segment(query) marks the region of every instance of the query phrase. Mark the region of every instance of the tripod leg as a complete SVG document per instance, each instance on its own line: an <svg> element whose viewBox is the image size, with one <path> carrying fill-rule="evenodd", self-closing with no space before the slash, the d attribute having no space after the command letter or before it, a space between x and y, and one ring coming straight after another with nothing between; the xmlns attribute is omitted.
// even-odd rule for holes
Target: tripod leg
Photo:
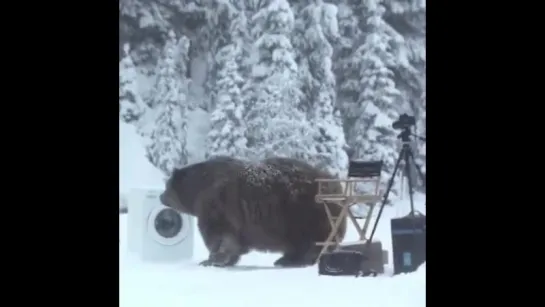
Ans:
<svg viewBox="0 0 545 307"><path fill-rule="evenodd" d="M385 204L387 203L389 194L394 182L395 176L399 167L401 161L403 157L406 150L406 149L407 148L403 147L399 154L398 158L395 164L393 172L389 180L386 191L385 191L381 205L374 224L373 227L372 231L368 240L368 244L370 244L371 243L377 227L378 223L380 220Z"/></svg>
<svg viewBox="0 0 545 307"><path fill-rule="evenodd" d="M409 194L411 212L410 210L410 215L414 215L414 209L413 190L413 181L412 174L411 170L410 157L413 157L413 161L414 163L414 158L412 155L411 149L409 148L404 151L405 172L407 177Z"/></svg>
<svg viewBox="0 0 545 307"><path fill-rule="evenodd" d="M421 180L424 185L424 188L426 185L426 180L425 176L422 171L421 168L416 162L414 155L412 151L409 151L408 153L413 162L414 165L417 171L417 173Z"/></svg>

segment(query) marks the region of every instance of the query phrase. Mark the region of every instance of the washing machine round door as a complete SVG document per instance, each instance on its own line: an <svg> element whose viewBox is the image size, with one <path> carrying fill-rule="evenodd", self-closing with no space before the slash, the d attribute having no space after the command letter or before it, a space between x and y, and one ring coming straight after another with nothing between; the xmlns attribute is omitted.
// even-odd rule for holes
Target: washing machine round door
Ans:
<svg viewBox="0 0 545 307"><path fill-rule="evenodd" d="M156 241L164 245L174 245L179 243L187 237L190 225L187 217L170 208L162 207L158 207L153 210L150 213L148 220L148 234Z"/></svg>

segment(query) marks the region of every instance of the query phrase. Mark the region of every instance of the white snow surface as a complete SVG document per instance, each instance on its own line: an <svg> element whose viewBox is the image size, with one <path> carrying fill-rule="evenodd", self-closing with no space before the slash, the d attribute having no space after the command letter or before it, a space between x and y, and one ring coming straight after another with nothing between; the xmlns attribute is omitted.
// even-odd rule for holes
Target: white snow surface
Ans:
<svg viewBox="0 0 545 307"><path fill-rule="evenodd" d="M410 211L408 199L396 203L394 207L385 208L375 236L389 252L389 264L384 275L363 278L318 276L316 266L299 269L275 269L271 264L281 255L254 252L244 256L236 267L228 269L201 267L196 264L207 257L207 251L199 233L195 233L195 252L192 261L170 264L144 263L127 251L127 230L126 215L120 216L119 290L120 300L119 307L185 307L237 307L246 306L264 307L295 306L303 304L307 306L346 306L364 300L366 305L376 307L424 307L426 303L425 296L426 272L425 263L414 273L392 276L391 241L389 229L391 217L406 215ZM416 195L416 209L425 214L424 197ZM357 236L355 229L349 225L346 241L355 240Z"/></svg>

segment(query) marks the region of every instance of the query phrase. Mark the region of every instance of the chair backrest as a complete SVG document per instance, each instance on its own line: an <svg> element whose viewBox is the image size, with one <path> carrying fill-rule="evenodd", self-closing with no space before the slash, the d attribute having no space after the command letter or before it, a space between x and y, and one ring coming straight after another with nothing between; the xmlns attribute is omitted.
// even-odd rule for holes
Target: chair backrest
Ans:
<svg viewBox="0 0 545 307"><path fill-rule="evenodd" d="M383 167L383 161L382 160L378 161L349 161L348 178L355 178L360 179L363 181L374 182L374 193L377 194L379 193L380 184L382 167ZM354 195L356 186L353 184L351 184L346 191L352 195Z"/></svg>
<svg viewBox="0 0 545 307"><path fill-rule="evenodd" d="M367 178L380 177L383 165L383 161L382 160L378 161L349 161L348 177L359 178Z"/></svg>

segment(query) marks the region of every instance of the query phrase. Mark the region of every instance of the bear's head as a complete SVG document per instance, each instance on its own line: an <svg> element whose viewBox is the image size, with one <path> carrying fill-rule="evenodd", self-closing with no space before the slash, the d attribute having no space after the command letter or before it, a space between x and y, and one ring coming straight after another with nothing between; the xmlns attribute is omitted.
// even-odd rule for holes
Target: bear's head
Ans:
<svg viewBox="0 0 545 307"><path fill-rule="evenodd" d="M217 157L206 161L190 165L173 171L169 179L166 181L165 190L160 196L161 203L166 206L187 214L196 215L197 211L198 200L201 195L211 193L211 189L232 176L234 171L236 171L240 166L241 161L226 157Z"/></svg>
<svg viewBox="0 0 545 307"><path fill-rule="evenodd" d="M195 215L195 210L194 205L198 196L198 192L205 187L199 186L201 184L200 175L204 170L204 165L200 164L195 164L179 169L175 169L166 182L164 191L160 196L160 200L162 204L183 213Z"/></svg>

